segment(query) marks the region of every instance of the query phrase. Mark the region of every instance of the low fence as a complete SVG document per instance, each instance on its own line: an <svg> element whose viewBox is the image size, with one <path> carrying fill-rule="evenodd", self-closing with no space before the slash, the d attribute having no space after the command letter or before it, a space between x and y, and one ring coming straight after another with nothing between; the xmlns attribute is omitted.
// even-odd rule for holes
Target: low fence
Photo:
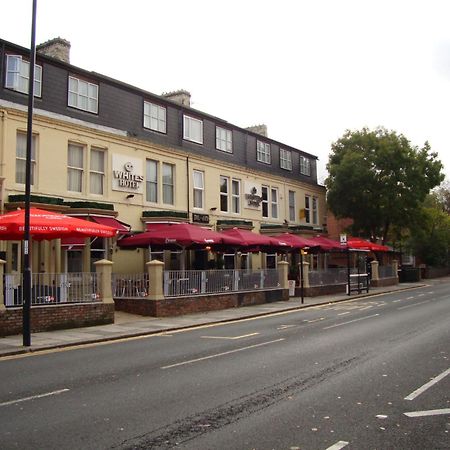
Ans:
<svg viewBox="0 0 450 450"><path fill-rule="evenodd" d="M47 273L31 273L31 305L45 305L67 303L88 303L101 301L98 286L99 277L97 273L59 273L55 274ZM18 274L4 274L4 282L5 306L10 307L21 306L23 303L24 292L23 285L23 273Z"/></svg>
<svg viewBox="0 0 450 450"><path fill-rule="evenodd" d="M148 296L149 290L149 284L148 273L126 274L118 274L112 273L112 292L113 298L121 298L144 297Z"/></svg>
<svg viewBox="0 0 450 450"><path fill-rule="evenodd" d="M278 269L270 269L244 270L214 270L164 271L164 296L168 297L189 296L200 294L221 294L229 292L243 292L253 290L263 290L280 288L281 283Z"/></svg>
<svg viewBox="0 0 450 450"><path fill-rule="evenodd" d="M379 277L380 279L393 278L397 276L397 275L393 266L391 265L387 265L383 266L379 266L378 269Z"/></svg>
<svg viewBox="0 0 450 450"><path fill-rule="evenodd" d="M323 270L309 271L309 286L314 287L328 285L335 285L344 284L348 282L348 272L347 268L328 268L330 269Z"/></svg>

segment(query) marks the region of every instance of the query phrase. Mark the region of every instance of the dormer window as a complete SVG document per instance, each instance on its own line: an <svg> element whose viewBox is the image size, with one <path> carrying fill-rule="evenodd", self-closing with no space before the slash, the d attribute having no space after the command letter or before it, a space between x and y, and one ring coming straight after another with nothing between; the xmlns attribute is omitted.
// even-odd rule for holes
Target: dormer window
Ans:
<svg viewBox="0 0 450 450"><path fill-rule="evenodd" d="M144 101L144 127L149 129L163 133L166 133L166 108L162 106L152 103Z"/></svg>
<svg viewBox="0 0 450 450"><path fill-rule="evenodd" d="M203 121L186 115L183 115L183 139L200 144L203 144Z"/></svg>
<svg viewBox="0 0 450 450"><path fill-rule="evenodd" d="M68 100L68 106L72 107L93 113L98 113L98 85L73 77L69 75Z"/></svg>
<svg viewBox="0 0 450 450"><path fill-rule="evenodd" d="M266 164L271 164L271 157L270 144L257 140L257 161L262 162Z"/></svg>
<svg viewBox="0 0 450 450"><path fill-rule="evenodd" d="M18 55L7 55L6 79L4 87L26 94L28 93L28 86L30 67L30 63L22 59L22 57ZM42 66L35 64L34 81L34 97L41 97L42 77Z"/></svg>
<svg viewBox="0 0 450 450"><path fill-rule="evenodd" d="M310 161L309 159L304 157L305 156L300 156L300 173L304 175L310 176L311 174L311 168Z"/></svg>
<svg viewBox="0 0 450 450"><path fill-rule="evenodd" d="M280 168L288 170L292 170L292 156L291 151L280 149Z"/></svg>

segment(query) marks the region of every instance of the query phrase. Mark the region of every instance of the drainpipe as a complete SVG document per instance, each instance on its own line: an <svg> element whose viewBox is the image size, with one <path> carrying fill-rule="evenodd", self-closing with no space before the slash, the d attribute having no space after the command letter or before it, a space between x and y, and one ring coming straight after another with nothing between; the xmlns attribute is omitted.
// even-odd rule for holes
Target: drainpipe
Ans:
<svg viewBox="0 0 450 450"><path fill-rule="evenodd" d="M0 213L3 214L4 210L4 183L5 179L4 174L4 164L6 144L6 132L7 110L0 110L0 118L1 128L0 133L1 137L0 146Z"/></svg>

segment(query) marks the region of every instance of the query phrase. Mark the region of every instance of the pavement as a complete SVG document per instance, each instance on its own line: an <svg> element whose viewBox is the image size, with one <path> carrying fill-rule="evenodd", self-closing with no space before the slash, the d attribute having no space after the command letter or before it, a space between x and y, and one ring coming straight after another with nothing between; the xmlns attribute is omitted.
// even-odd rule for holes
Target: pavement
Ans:
<svg viewBox="0 0 450 450"><path fill-rule="evenodd" d="M0 338L0 358L24 353L104 342L165 332L171 332L203 325L222 323L267 315L279 312L290 311L360 298L427 286L422 281L414 283L402 283L398 285L374 288L370 289L369 293L353 294L349 296L345 294L328 295L315 297L305 297L302 305L300 297L292 297L287 301L281 301L257 305L171 317L158 318L142 316L116 311L114 324L103 325L35 333L31 333L31 346L23 346L23 335L16 335Z"/></svg>

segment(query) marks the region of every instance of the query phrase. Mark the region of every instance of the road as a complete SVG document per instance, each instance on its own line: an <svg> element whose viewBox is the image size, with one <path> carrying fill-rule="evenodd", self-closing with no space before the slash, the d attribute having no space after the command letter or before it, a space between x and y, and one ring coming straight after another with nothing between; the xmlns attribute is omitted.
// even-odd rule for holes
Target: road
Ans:
<svg viewBox="0 0 450 450"><path fill-rule="evenodd" d="M435 282L426 287L230 323L91 346L4 358L0 360L0 449L145 449L328 450L442 450L450 447L450 283Z"/></svg>

